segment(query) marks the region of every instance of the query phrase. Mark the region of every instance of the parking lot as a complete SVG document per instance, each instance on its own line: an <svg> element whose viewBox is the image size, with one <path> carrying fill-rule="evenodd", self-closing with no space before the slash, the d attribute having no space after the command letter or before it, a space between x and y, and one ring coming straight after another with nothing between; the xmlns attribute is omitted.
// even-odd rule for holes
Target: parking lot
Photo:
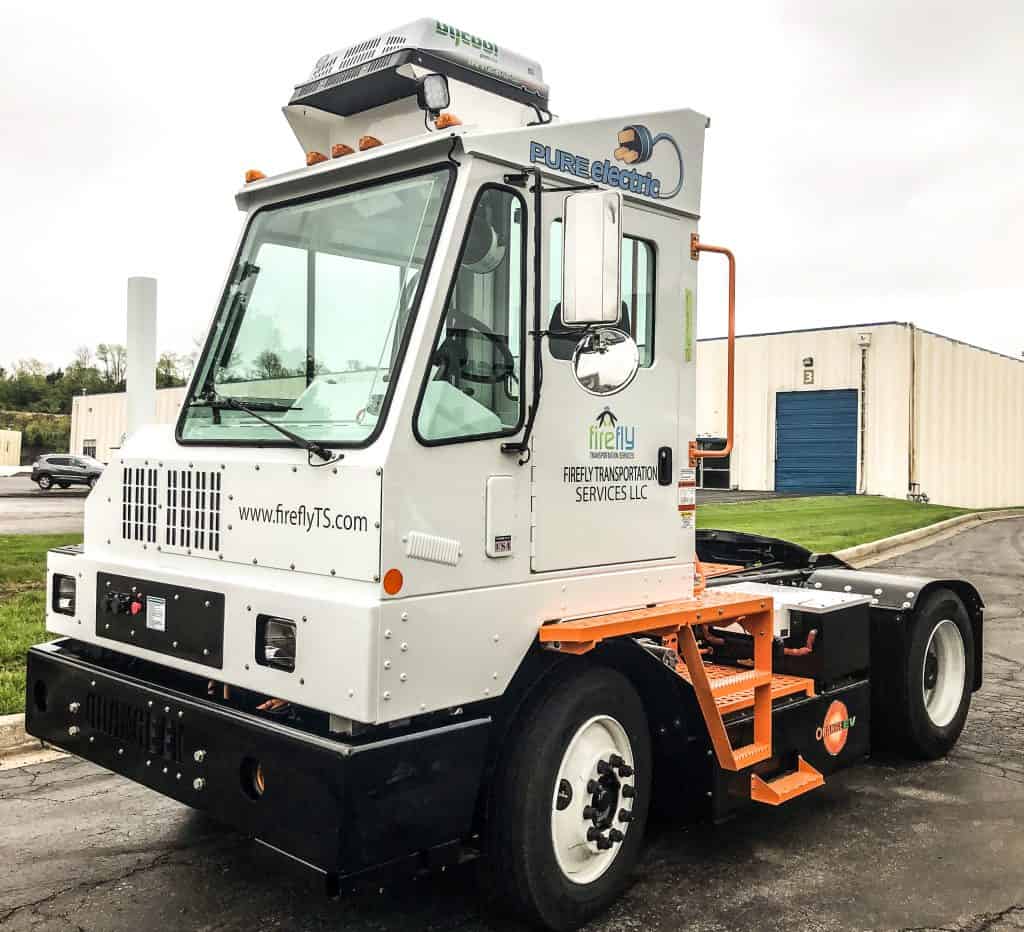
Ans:
<svg viewBox="0 0 1024 932"><path fill-rule="evenodd" d="M85 487L57 488L44 492L26 476L0 477L0 534L39 533L73 533L82 531L84 518L84 504L89 490Z"/></svg>
<svg viewBox="0 0 1024 932"><path fill-rule="evenodd" d="M986 685L975 699L962 741L948 759L926 764L879 758L834 778L822 789L777 811L765 807L724 826L655 824L631 891L591 930L846 930L885 929L972 932L1024 929L1024 653L1023 577L1024 519L987 524L891 561L892 570L967 577L979 587L987 604ZM488 918L477 897L471 866L352 900L325 901L316 878L298 872L285 860L194 812L88 764L69 758L0 773L0 930L124 930L155 929L258 930L516 930L519 926Z"/></svg>

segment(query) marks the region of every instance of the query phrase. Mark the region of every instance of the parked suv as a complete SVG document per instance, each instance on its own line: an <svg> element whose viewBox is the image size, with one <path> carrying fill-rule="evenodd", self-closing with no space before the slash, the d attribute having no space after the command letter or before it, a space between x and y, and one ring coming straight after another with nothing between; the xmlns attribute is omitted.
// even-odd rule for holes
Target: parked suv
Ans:
<svg viewBox="0 0 1024 932"><path fill-rule="evenodd" d="M91 489L103 471L104 465L92 457L52 454L39 457L33 465L31 478L44 491L51 489L55 485L63 489L73 485L87 485Z"/></svg>

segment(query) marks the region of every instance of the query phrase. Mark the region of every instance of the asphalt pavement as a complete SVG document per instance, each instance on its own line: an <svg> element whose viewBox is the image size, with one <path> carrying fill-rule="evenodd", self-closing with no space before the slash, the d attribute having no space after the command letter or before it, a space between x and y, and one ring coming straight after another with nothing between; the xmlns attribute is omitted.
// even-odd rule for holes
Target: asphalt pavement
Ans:
<svg viewBox="0 0 1024 932"><path fill-rule="evenodd" d="M90 490L86 487L73 486L65 490L56 488L44 492L26 476L0 477L0 534L71 533L82 533L84 521L84 502Z"/></svg>
<svg viewBox="0 0 1024 932"><path fill-rule="evenodd" d="M890 562L896 571L969 577L987 602L986 685L975 698L962 740L947 759L925 764L880 758L831 778L825 787L776 810L764 806L725 826L655 824L631 890L609 913L588 927L593 932L796 930L811 932L876 929L948 932L1006 932L1024 927L1024 519L985 524ZM489 919L479 901L470 866L355 899L327 901L316 878L206 817L91 765L71 758L0 772L0 930L288 930L341 930L353 932L404 930L519 930L517 925Z"/></svg>

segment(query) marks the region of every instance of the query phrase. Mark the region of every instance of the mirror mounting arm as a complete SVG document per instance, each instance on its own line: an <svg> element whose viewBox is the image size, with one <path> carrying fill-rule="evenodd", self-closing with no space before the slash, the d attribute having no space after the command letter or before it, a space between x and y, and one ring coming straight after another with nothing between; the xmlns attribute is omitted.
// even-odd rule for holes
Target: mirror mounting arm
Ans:
<svg viewBox="0 0 1024 932"><path fill-rule="evenodd" d="M692 260L697 261L701 252L717 253L725 256L728 262L728 333L727 356L727 434L725 447L720 450L699 450L695 439L689 442L689 466L694 469L700 459L720 459L729 456L732 450L734 441L735 352L735 257L728 248L700 243L699 235L695 232L691 235L690 254Z"/></svg>

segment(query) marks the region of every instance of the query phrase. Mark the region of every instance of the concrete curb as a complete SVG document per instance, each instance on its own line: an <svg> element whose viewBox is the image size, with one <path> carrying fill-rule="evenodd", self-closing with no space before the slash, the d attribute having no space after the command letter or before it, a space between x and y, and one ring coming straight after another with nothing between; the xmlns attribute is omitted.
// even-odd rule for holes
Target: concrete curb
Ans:
<svg viewBox="0 0 1024 932"><path fill-rule="evenodd" d="M0 757L43 749L43 743L39 740L28 735L25 730L25 718L23 713L0 716Z"/></svg>
<svg viewBox="0 0 1024 932"><path fill-rule="evenodd" d="M1024 509L1004 509L999 511L976 512L959 516L924 527L834 552L835 556L854 566L867 565L933 543L969 528L994 521L1024 517Z"/></svg>

